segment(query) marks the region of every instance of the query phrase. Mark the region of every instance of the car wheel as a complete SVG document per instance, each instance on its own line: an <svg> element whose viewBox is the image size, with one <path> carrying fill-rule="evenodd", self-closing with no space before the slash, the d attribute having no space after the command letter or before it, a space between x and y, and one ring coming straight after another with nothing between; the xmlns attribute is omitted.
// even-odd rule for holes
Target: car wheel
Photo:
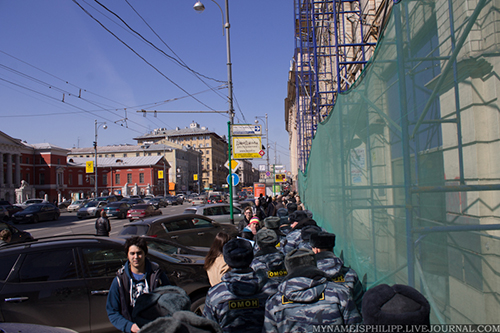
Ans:
<svg viewBox="0 0 500 333"><path fill-rule="evenodd" d="M33 223L38 223L39 221L39 217L36 215L34 215L33 218Z"/></svg>
<svg viewBox="0 0 500 333"><path fill-rule="evenodd" d="M193 299L192 301L190 310L196 314L200 316L203 316L203 312L205 304L205 299L207 298L203 295L202 295Z"/></svg>

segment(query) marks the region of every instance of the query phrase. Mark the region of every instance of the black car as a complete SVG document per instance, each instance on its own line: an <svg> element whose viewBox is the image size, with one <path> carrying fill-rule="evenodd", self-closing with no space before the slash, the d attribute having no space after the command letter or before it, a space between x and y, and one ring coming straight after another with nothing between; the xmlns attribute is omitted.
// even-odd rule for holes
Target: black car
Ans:
<svg viewBox="0 0 500 333"><path fill-rule="evenodd" d="M52 204L46 203L39 204L32 204L28 206L23 210L14 214L12 220L15 224L24 222L33 223L37 223L41 221L50 220L56 220L60 217L60 212L59 208Z"/></svg>
<svg viewBox="0 0 500 333"><path fill-rule="evenodd" d="M145 235L173 241L188 246L210 247L218 232L223 231L227 233L231 236L236 236L238 233L237 228L231 224L221 224L210 219L204 216L193 214L178 214L180 215L162 216L147 218L123 225L123 228L119 234L120 237L140 236Z"/></svg>
<svg viewBox="0 0 500 333"><path fill-rule="evenodd" d="M21 207L12 205L9 201L4 200L0 200L0 206L4 207L8 212L10 217L11 217L16 213L23 210Z"/></svg>
<svg viewBox="0 0 500 333"><path fill-rule="evenodd" d="M10 224L5 222L0 222L0 231L5 229L9 229L10 230L12 235L10 243L14 243L26 241L31 240L33 239L32 235L28 232L19 230Z"/></svg>
<svg viewBox="0 0 500 333"><path fill-rule="evenodd" d="M118 271L128 259L124 249L124 239L83 235L54 237L27 242L18 245L10 244L0 248L0 298L0 317L2 321L28 323L71 328L79 332L117 332L109 321L105 307L110 286ZM174 243L147 237L148 247L148 258L152 261L158 263L167 275L171 283L185 289L192 302L191 309L200 315L204 305L206 293L210 286L207 275L203 268L204 257L187 247L178 246Z"/></svg>

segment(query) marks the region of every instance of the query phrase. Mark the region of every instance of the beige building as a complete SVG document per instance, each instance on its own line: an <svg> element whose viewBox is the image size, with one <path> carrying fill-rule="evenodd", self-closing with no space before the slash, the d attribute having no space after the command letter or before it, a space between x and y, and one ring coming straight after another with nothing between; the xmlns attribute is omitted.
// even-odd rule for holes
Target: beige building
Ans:
<svg viewBox="0 0 500 333"><path fill-rule="evenodd" d="M149 133L135 138L139 145L152 144L162 142L172 142L201 152L201 173L202 189L221 189L227 178L227 170L224 165L228 158L228 144L225 136L221 137L216 133L205 127L201 127L198 123L192 122L189 127L181 128L177 127L174 131L163 128L156 129Z"/></svg>

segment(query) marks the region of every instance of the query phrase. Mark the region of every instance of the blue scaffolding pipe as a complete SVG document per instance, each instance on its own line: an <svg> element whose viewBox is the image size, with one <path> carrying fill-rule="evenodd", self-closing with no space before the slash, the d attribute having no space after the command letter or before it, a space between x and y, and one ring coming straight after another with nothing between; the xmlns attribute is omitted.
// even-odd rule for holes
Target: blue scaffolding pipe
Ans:
<svg viewBox="0 0 500 333"><path fill-rule="evenodd" d="M412 193L435 192L459 192L482 191L496 191L500 190L500 184L491 184L489 185L455 185L433 186L428 186L412 187L411 190Z"/></svg>
<svg viewBox="0 0 500 333"><path fill-rule="evenodd" d="M458 232L479 231L496 230L500 230L500 224L482 224L480 225L456 225L442 226L426 227L422 227L414 228L411 232L418 234L425 234L441 232Z"/></svg>

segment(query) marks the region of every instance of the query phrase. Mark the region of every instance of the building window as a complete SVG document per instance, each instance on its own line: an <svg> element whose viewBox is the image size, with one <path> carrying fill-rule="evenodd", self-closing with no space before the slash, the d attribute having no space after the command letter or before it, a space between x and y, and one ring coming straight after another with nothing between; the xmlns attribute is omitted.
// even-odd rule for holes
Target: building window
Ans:
<svg viewBox="0 0 500 333"><path fill-rule="evenodd" d="M72 174L69 174L68 177L68 183L71 187L73 184L73 178Z"/></svg>
<svg viewBox="0 0 500 333"><path fill-rule="evenodd" d="M40 175L39 173L39 185L45 185L45 173L41 173Z"/></svg>
<svg viewBox="0 0 500 333"><path fill-rule="evenodd" d="M115 174L115 184L120 184L120 174Z"/></svg>
<svg viewBox="0 0 500 333"><path fill-rule="evenodd" d="M115 154L111 154L111 157L115 157Z"/></svg>
<svg viewBox="0 0 500 333"><path fill-rule="evenodd" d="M99 154L98 157L101 158L102 158L102 154Z"/></svg>
<svg viewBox="0 0 500 333"><path fill-rule="evenodd" d="M140 154L138 151L136 154L137 157L141 155Z"/></svg>
<svg viewBox="0 0 500 333"><path fill-rule="evenodd" d="M60 165L60 158L57 159L57 164Z"/></svg>
<svg viewBox="0 0 500 333"><path fill-rule="evenodd" d="M63 175L62 173L58 173L57 176L57 184L55 185L60 186L62 186L64 183L63 179Z"/></svg>
<svg viewBox="0 0 500 333"><path fill-rule="evenodd" d="M82 174L78 174L78 185L83 185L83 176Z"/></svg>
<svg viewBox="0 0 500 333"><path fill-rule="evenodd" d="M107 174L104 174L102 175L103 185L107 185L108 184L107 179Z"/></svg>
<svg viewBox="0 0 500 333"><path fill-rule="evenodd" d="M124 152L123 157L127 157L127 153L125 153Z"/></svg>
<svg viewBox="0 0 500 333"><path fill-rule="evenodd" d="M209 158L206 159L207 163L211 160Z"/></svg>
<svg viewBox="0 0 500 333"><path fill-rule="evenodd" d="M127 183L131 184L132 182L132 175L133 174L129 173L127 175Z"/></svg>
<svg viewBox="0 0 500 333"><path fill-rule="evenodd" d="M140 173L139 176L140 176L139 183L144 183L144 173Z"/></svg>
<svg viewBox="0 0 500 333"><path fill-rule="evenodd" d="M160 156L162 154L159 152L158 151L157 156Z"/></svg>

